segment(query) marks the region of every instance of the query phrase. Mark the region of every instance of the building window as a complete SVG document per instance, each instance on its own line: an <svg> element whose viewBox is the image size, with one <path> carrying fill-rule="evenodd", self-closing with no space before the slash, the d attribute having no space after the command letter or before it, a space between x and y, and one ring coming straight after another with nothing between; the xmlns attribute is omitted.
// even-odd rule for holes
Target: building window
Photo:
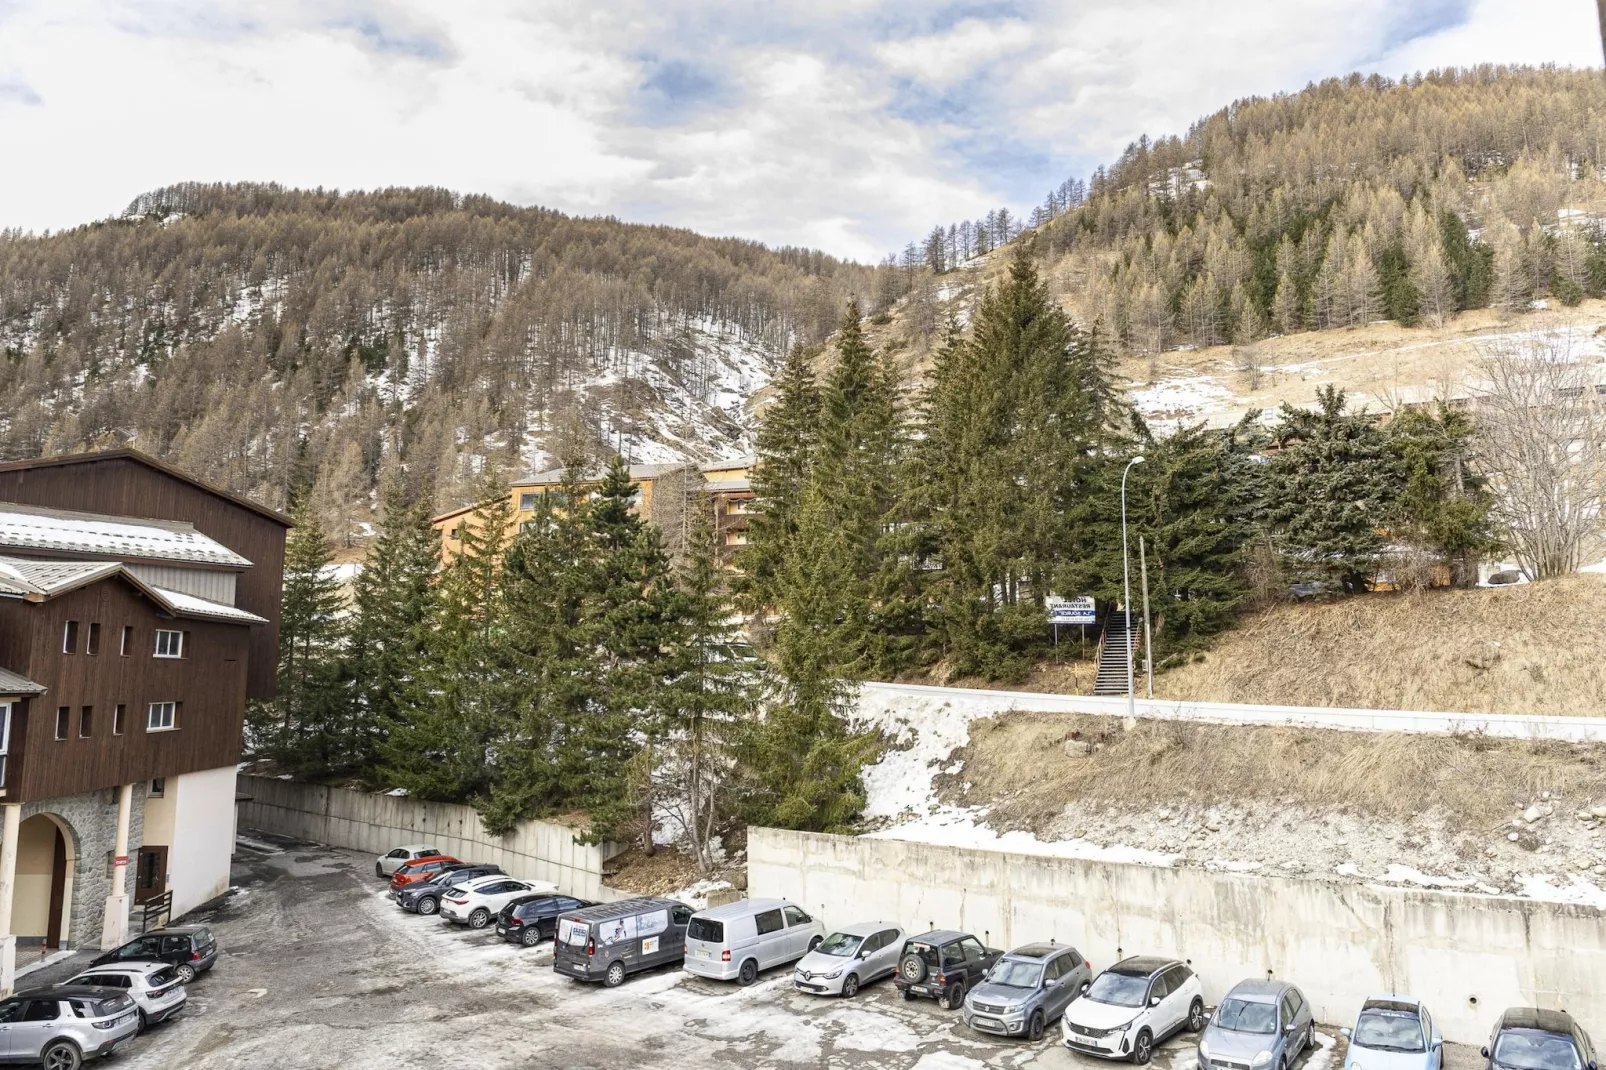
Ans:
<svg viewBox="0 0 1606 1070"><path fill-rule="evenodd" d="M91 738L93 733L93 706L86 705L80 708L79 733L80 738Z"/></svg>
<svg viewBox="0 0 1606 1070"><path fill-rule="evenodd" d="M132 626L123 626L121 634L120 656L130 656L133 646L133 634L134 630Z"/></svg>
<svg viewBox="0 0 1606 1070"><path fill-rule="evenodd" d="M117 704L114 709L113 730L113 735L120 735L124 734L126 721L126 706L123 704Z"/></svg>
<svg viewBox="0 0 1606 1070"><path fill-rule="evenodd" d="M75 620L65 621L63 644L63 653L68 654L77 653L79 622Z"/></svg>
<svg viewBox="0 0 1606 1070"><path fill-rule="evenodd" d="M150 797L165 797L165 778L155 778L151 780L147 794Z"/></svg>
<svg viewBox="0 0 1606 1070"><path fill-rule="evenodd" d="M155 647L154 656L161 658L177 658L182 656L182 642L183 632L167 630L156 630L155 635Z"/></svg>
<svg viewBox="0 0 1606 1070"><path fill-rule="evenodd" d="M174 702L158 702L149 704L147 731L163 731L175 729L178 704Z"/></svg>
<svg viewBox="0 0 1606 1070"><path fill-rule="evenodd" d="M12 707L10 703L0 704L0 788L6 787L6 772L10 733Z"/></svg>
<svg viewBox="0 0 1606 1070"><path fill-rule="evenodd" d="M533 510L536 506L538 494L534 492L525 492L520 495L519 504L519 509L523 511Z"/></svg>
<svg viewBox="0 0 1606 1070"><path fill-rule="evenodd" d="M62 706L57 709L55 729L55 740L64 740L68 738L70 714L70 707Z"/></svg>
<svg viewBox="0 0 1606 1070"><path fill-rule="evenodd" d="M86 654L91 655L99 655L101 627L100 622L90 622L86 642Z"/></svg>
<svg viewBox="0 0 1606 1070"><path fill-rule="evenodd" d="M448 538L453 541L457 541L459 538L459 530L456 526L449 529Z"/></svg>

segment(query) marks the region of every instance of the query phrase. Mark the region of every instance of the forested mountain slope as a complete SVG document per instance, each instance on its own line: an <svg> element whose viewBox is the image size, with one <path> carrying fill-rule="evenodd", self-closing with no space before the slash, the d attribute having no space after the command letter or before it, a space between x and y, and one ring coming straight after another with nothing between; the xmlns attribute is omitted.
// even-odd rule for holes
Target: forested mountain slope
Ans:
<svg viewBox="0 0 1606 1070"><path fill-rule="evenodd" d="M290 190L268 185L181 185L140 196L123 216L45 236L0 233L0 457L26 457L109 444L132 444L242 493L282 506L295 488L313 493L332 535L348 539L359 530L382 469L404 458L414 492L441 504L462 500L484 458L509 468L538 465L575 447L600 455L618 447L640 460L726 455L748 448L745 402L791 345L827 335L849 295L873 292L876 271L812 252L563 214L429 188L350 193Z"/></svg>

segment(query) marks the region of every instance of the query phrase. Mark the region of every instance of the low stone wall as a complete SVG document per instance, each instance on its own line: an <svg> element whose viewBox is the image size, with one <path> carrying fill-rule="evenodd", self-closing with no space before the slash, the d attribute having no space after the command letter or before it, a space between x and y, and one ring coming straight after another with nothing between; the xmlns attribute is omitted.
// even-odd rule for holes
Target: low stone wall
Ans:
<svg viewBox="0 0 1606 1070"><path fill-rule="evenodd" d="M1097 862L758 828L749 829L749 895L786 897L821 915L828 925L882 919L900 922L915 933L936 927L967 929L1000 948L1052 938L1075 946L1100 969L1129 954L1164 954L1191 961L1212 1004L1239 980L1272 974L1300 985L1323 1023L1351 1025L1363 999L1379 994L1408 993L1425 1001L1448 1041L1483 1044L1497 1015L1509 1005L1565 1008L1596 1032L1606 1027L1606 911L1592 907L1470 894Z"/></svg>
<svg viewBox="0 0 1606 1070"><path fill-rule="evenodd" d="M618 849L610 844L590 846L574 843L574 829L554 823L528 820L506 836L491 836L484 831L476 811L467 805L422 802L401 797L253 776L240 776L239 791L251 798L239 804L239 828L254 828L283 835L379 855L403 844L424 843L465 861L496 863L512 876L554 882L563 892L589 899L603 900L602 866Z"/></svg>

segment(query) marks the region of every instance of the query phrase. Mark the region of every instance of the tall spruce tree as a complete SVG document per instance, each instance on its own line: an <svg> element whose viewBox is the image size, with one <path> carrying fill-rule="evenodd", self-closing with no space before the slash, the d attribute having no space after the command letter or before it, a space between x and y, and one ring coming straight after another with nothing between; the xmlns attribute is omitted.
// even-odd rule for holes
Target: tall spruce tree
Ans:
<svg viewBox="0 0 1606 1070"><path fill-rule="evenodd" d="M797 345L790 352L775 382L775 400L764 409L756 438L757 463L752 479L757 509L750 526L748 545L741 551L738 593L751 612L761 614L775 605L775 577L795 535L799 506L813 467L819 437L820 393L813 367L814 352Z"/></svg>
<svg viewBox="0 0 1606 1070"><path fill-rule="evenodd" d="M311 776L350 771L360 765L361 741L354 738L349 711L349 694L343 665L347 639L343 613L346 601L330 569L331 551L315 511L302 501L293 512L294 524L285 543L284 587L281 613L277 695L274 702L253 708L252 733L257 747L294 773Z"/></svg>
<svg viewBox="0 0 1606 1070"><path fill-rule="evenodd" d="M1435 412L1410 409L1398 413L1386 428L1395 484L1400 488L1390 532L1398 539L1436 554L1448 568L1452 586L1469 586L1477 582L1477 561L1500 547L1492 514L1493 496L1487 480L1471 462L1475 426L1469 414L1440 406Z"/></svg>
<svg viewBox="0 0 1606 1070"><path fill-rule="evenodd" d="M424 501L410 501L402 479L394 477L385 488L377 537L353 583L351 662L353 678L353 714L359 729L356 739L364 767L375 762L379 745L402 720L429 645L429 634L435 613L433 586L438 565L439 541Z"/></svg>

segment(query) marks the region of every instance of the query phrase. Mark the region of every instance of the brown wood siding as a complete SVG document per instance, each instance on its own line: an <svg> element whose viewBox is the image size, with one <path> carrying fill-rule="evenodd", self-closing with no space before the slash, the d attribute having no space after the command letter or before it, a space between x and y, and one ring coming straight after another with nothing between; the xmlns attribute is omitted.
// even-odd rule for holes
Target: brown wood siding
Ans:
<svg viewBox="0 0 1606 1070"><path fill-rule="evenodd" d="M124 578L115 576L42 603L0 600L0 657L13 657L14 670L49 688L45 695L28 700L14 716L6 802L30 801L233 764L239 760L245 704L249 627L167 617ZM147 732L147 713L150 702L182 702L176 731ZM184 658L154 658L154 632L159 628L189 633ZM63 629L68 619L80 622L78 654L62 654ZM58 706L70 707L68 739L55 740L55 714ZM100 653L84 653L88 624L101 623ZM79 737L79 718L83 706L94 707L91 737ZM119 703L127 707L123 735L113 735L114 710ZM123 626L135 628L128 656L119 654ZM15 655L26 649L26 664L16 664Z"/></svg>
<svg viewBox="0 0 1606 1070"><path fill-rule="evenodd" d="M238 577L235 604L268 620L269 624L255 628L250 640L247 695L265 700L275 695L286 527L270 517L126 455L112 455L69 464L45 464L38 467L0 467L0 501L114 515L186 522L254 563Z"/></svg>

